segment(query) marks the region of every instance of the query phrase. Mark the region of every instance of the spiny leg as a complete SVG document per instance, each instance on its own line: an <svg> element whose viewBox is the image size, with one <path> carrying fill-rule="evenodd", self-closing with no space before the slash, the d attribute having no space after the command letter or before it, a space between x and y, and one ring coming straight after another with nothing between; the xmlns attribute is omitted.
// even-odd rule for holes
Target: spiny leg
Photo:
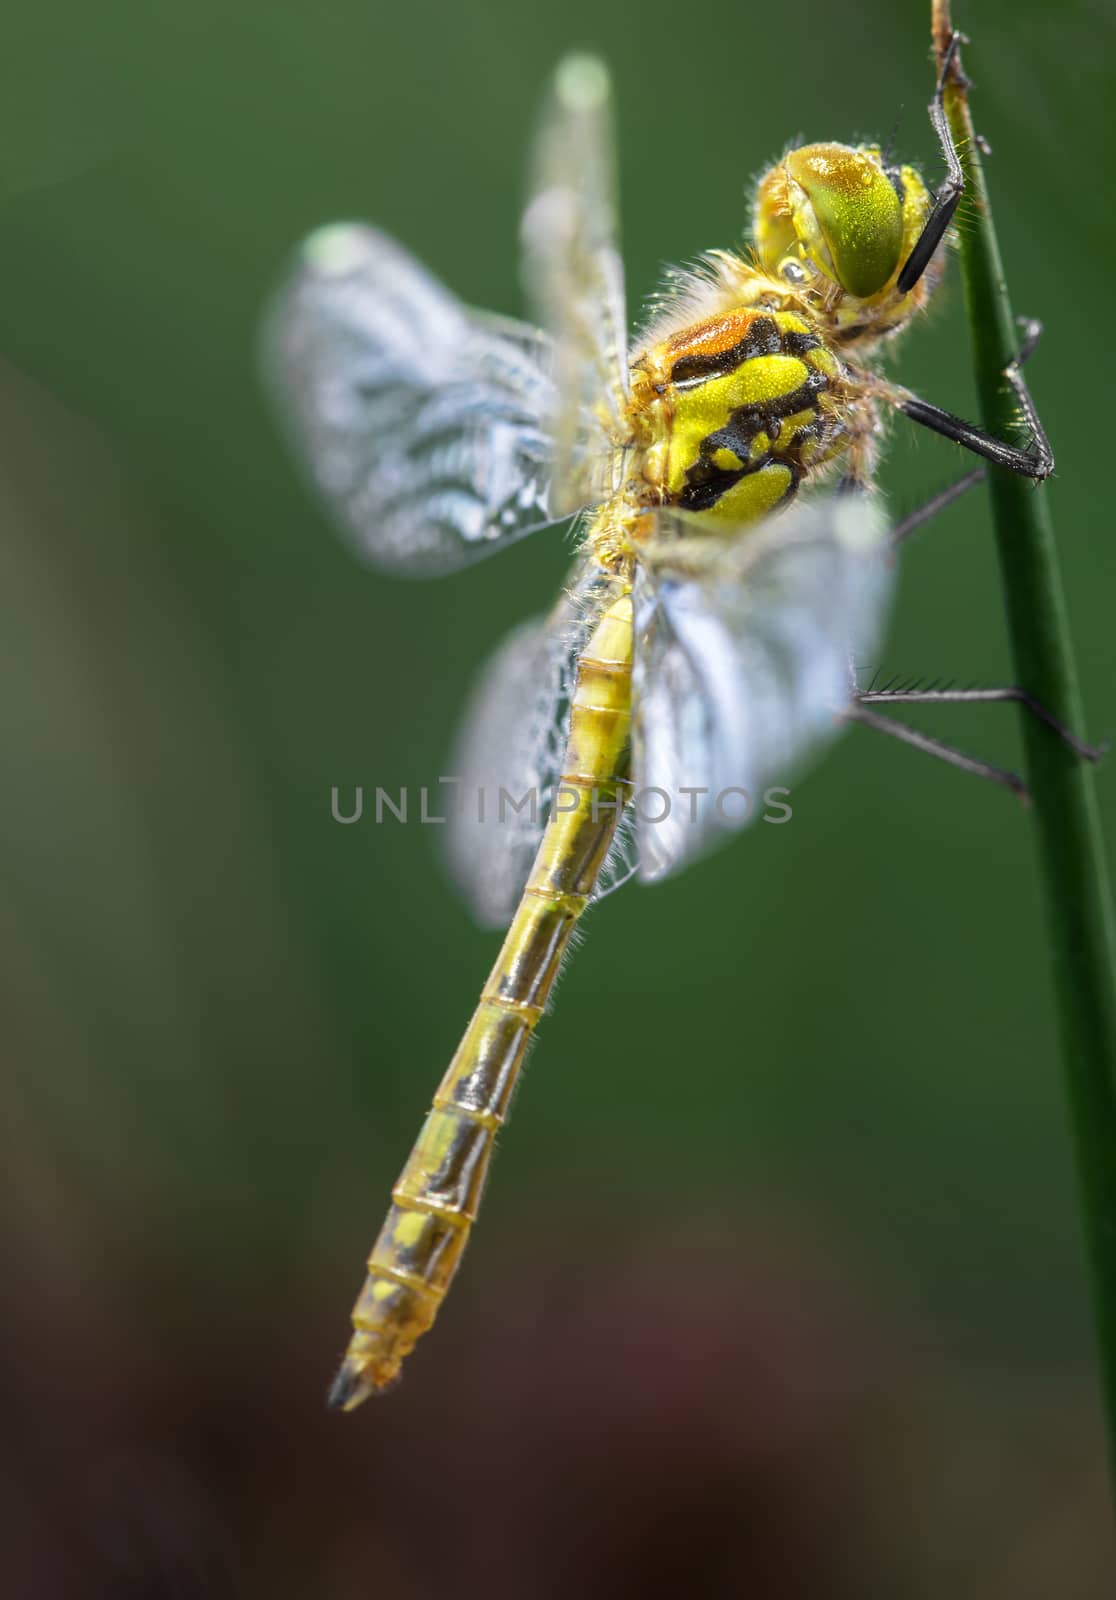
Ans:
<svg viewBox="0 0 1116 1600"><path fill-rule="evenodd" d="M977 467L931 497L891 528L889 538L893 547L898 545L968 491L986 478L985 467Z"/></svg>
<svg viewBox="0 0 1116 1600"><path fill-rule="evenodd" d="M903 723L876 715L866 707L870 704L957 704L1018 703L1057 734L1075 754L1094 763L1108 752L1108 740L1096 747L1079 738L1027 690L1014 686L975 688L887 688L858 691L854 688L848 717L970 773L994 781L1029 800L1024 782L1012 773L968 755ZM1044 448L1052 471L1053 457L1046 436L1019 371L1041 340L1043 325L1038 319L1022 316L1015 318L1023 333L1016 359L1005 372L1016 393L1040 451ZM986 477L986 469L978 466L927 500L891 529L890 542L895 548ZM921 402L913 402L1003 450L1010 448L951 416ZM953 35L931 114L938 128L935 110L959 36ZM1036 455L1015 451L1030 463L1024 470L1032 474ZM986 448L976 451L997 460Z"/></svg>
<svg viewBox="0 0 1116 1600"><path fill-rule="evenodd" d="M986 478L986 469L978 466L934 495L891 528L890 543L896 547L955 501ZM1024 333L1015 365L1021 367L1037 347L1043 333L1043 324L1038 319L1022 316L1015 318Z"/></svg>
<svg viewBox="0 0 1116 1600"><path fill-rule="evenodd" d="M963 36L954 31L943 59L929 113L947 168L947 175L937 192L934 204L920 234L896 280L897 289L904 294L912 289L925 272L940 245L952 219L964 189L964 172L949 126L944 107L944 90L950 74L954 69L957 52Z"/></svg>
<svg viewBox="0 0 1116 1600"><path fill-rule="evenodd" d="M1015 447L954 415L915 396L905 395L895 403L909 418L1003 467L1041 481L1053 474L1056 459L1020 369L1037 342L1042 325L1027 319L1018 319L1025 328L1023 346L1002 374L1013 390L1032 439L1026 450ZM964 172L944 108L944 91L951 74L957 74L961 84L967 84L955 60L963 36L954 30L944 55L929 113L948 170L923 229L895 283L900 293L908 293L923 275L940 246L964 189Z"/></svg>
<svg viewBox="0 0 1116 1600"><path fill-rule="evenodd" d="M1043 467L1041 477L1048 477L1054 470L1054 455L1029 389L1022 374L1022 366L1037 346L1043 332L1042 323L1037 319L1017 316L1016 323L1023 331L1023 338L1015 358L1004 371L1004 376L1012 387L1031 436L1029 451Z"/></svg>
<svg viewBox="0 0 1116 1600"><path fill-rule="evenodd" d="M1027 690L1013 686L992 687L954 688L947 687L870 689L856 695L857 704L972 704L1017 703L1054 732L1077 755L1090 762L1100 761L1108 751L1107 740L1096 747L1079 738Z"/></svg>
<svg viewBox="0 0 1116 1600"><path fill-rule="evenodd" d="M1022 374L1021 363L1037 344L1036 324L1027 323L1029 331L1020 353L1004 370L1003 375L1015 394L1031 437L1030 443L1024 448L1012 445L955 415L904 391L893 391L885 396L911 420L959 444L973 453L1011 471L1042 481L1053 473L1055 464L1054 454Z"/></svg>
<svg viewBox="0 0 1116 1600"><path fill-rule="evenodd" d="M1016 794L1025 804L1029 804L1030 796L1024 781L1017 774L982 761L933 738L910 726L870 711L859 698L844 712L847 719L894 738L970 774L992 781Z"/></svg>

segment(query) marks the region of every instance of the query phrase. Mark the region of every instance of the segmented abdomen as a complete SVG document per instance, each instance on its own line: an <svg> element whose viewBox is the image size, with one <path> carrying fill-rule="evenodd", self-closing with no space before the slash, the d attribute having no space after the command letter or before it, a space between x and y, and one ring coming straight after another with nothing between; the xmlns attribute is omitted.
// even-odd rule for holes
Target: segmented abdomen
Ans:
<svg viewBox="0 0 1116 1600"><path fill-rule="evenodd" d="M504 1121L534 1028L543 1012L574 927L591 896L613 840L626 793L631 696L632 601L619 583L579 659L558 799L545 831L524 893L476 1009L393 1192L393 1202L370 1257L367 1277L353 1310L353 1336L331 1393L331 1404L348 1409L391 1380L419 1337L430 1327L460 1259L481 1198L497 1131Z"/></svg>

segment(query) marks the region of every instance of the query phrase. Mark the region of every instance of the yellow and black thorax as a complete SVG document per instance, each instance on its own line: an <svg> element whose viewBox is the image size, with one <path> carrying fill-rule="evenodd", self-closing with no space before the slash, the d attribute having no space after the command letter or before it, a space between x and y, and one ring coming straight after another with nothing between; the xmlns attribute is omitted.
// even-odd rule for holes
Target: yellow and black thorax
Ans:
<svg viewBox="0 0 1116 1600"><path fill-rule="evenodd" d="M689 326L646 349L632 368L632 411L637 443L635 463L639 496L648 504L668 504L740 525L762 517L793 497L802 479L841 450L845 435L839 400L844 378L841 363L802 315L763 307L740 307Z"/></svg>

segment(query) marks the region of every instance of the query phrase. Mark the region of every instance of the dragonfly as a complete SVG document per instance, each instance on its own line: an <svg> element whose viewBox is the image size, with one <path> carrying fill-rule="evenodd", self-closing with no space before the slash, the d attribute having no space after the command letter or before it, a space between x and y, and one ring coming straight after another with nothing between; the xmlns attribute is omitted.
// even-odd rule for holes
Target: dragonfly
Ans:
<svg viewBox="0 0 1116 1600"><path fill-rule="evenodd" d="M878 647L892 585L895 544L984 474L979 467L899 525L890 527L874 485L884 422L898 413L985 460L1040 481L1053 472L1053 455L1020 369L1039 332L1031 323L1005 379L1016 392L1027 442L998 439L894 383L881 369L884 343L921 313L937 287L964 174L942 107L957 39L944 56L929 112L946 170L933 194L914 167L894 164L879 146L820 143L791 149L758 181L750 246L716 251L669 275L641 331L630 342L618 234L610 74L595 56L569 56L556 68L535 139L521 243L532 325L466 307L399 244L368 225L327 225L306 239L264 325L265 369L295 456L359 556L392 575L439 576L576 515L578 553L566 588L549 616L517 627L486 669L463 732L451 859L481 921L506 930L496 961L396 1186L352 1313L352 1337L329 1395L345 1411L389 1385L435 1317L460 1263L528 1049L585 908L628 877L661 881L740 830L757 807L745 804L819 751L849 721L862 721L1020 792L1021 781L878 711L895 701L1019 699L1084 754L1094 753L1018 690L858 689L857 667ZM511 805L483 818L470 799L480 787Z"/></svg>

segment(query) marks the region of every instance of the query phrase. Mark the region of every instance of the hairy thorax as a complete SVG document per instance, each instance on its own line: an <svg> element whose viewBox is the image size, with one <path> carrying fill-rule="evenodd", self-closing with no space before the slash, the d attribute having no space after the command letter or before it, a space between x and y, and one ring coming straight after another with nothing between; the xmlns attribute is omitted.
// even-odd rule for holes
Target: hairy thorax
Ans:
<svg viewBox="0 0 1116 1600"><path fill-rule="evenodd" d="M850 389L844 367L806 318L795 312L762 307L738 307L694 323L650 345L632 365L631 411L635 446L629 483L633 494L646 505L667 505L735 525L761 519L793 497L802 481L836 459L847 445Z"/></svg>

